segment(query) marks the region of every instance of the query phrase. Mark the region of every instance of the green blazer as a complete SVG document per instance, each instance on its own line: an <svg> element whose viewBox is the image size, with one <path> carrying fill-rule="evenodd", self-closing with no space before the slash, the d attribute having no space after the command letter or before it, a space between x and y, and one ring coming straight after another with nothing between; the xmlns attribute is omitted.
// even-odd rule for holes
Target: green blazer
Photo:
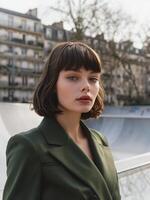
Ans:
<svg viewBox="0 0 150 200"><path fill-rule="evenodd" d="M90 160L80 148L73 141L57 121L57 120L51 117L45 117L37 128L16 135L10 138L8 143L6 152L7 160L7 179L4 190L3 196L3 200L121 200L118 184L118 179L111 152L106 139L101 134L87 128L81 120L81 125L88 137L89 143L94 159L94 161Z"/></svg>

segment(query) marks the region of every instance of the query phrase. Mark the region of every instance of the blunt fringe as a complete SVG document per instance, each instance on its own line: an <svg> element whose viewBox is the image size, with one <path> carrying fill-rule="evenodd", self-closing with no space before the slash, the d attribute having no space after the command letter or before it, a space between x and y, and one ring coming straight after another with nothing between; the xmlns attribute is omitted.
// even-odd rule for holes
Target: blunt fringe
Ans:
<svg viewBox="0 0 150 200"><path fill-rule="evenodd" d="M56 91L56 82L57 82L60 71L65 70L78 70L83 67L87 70L92 70L93 72L97 72L101 73L101 62L99 57L97 53L91 48L87 45L83 43L79 42L62 42L64 43L60 43L55 47L53 49L49 55L47 59L42 73L39 81L35 89L32 100L33 108L38 115L43 116L48 116L46 117L53 115L60 114L63 112L62 111L58 109L58 101ZM81 119L96 118L102 113L104 106L104 91L103 86L101 80L100 81L100 89L98 95L92 108L88 113L82 113L81 118Z"/></svg>

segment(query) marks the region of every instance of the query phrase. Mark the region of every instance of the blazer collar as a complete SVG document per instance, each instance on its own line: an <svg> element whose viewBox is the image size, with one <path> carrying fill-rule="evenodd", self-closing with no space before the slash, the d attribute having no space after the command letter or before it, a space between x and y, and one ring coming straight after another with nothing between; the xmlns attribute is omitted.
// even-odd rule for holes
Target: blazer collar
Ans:
<svg viewBox="0 0 150 200"><path fill-rule="evenodd" d="M61 146L68 144L70 137L56 119L55 117L44 117L42 121L39 126L39 127L42 131L45 138L48 144L60 145ZM81 127L85 130L86 133L88 138L91 137L91 132L87 126L81 121L80 122Z"/></svg>
<svg viewBox="0 0 150 200"><path fill-rule="evenodd" d="M69 140L69 136L68 135L63 128L58 122L55 118L56 117L44 117L40 125L39 126L39 127L42 131L45 138L48 144L59 145L61 146L67 144Z"/></svg>

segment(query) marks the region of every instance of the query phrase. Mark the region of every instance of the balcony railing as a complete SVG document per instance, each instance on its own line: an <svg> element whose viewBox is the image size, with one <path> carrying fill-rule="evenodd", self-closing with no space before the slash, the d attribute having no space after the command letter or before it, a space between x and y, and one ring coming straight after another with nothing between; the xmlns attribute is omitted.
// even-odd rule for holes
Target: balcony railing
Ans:
<svg viewBox="0 0 150 200"><path fill-rule="evenodd" d="M26 25L22 25L20 21L20 23L12 22L14 23L9 23L9 21L7 20L0 20L0 25L5 26L11 28L19 29L25 31L29 32L33 32L36 33L34 32L41 33L42 31L42 30L40 26L35 28L33 24L33 26L29 26L28 24Z"/></svg>
<svg viewBox="0 0 150 200"><path fill-rule="evenodd" d="M121 197L122 200L149 200L150 196L150 153L147 153L132 157L125 160L116 161L116 165L118 173L120 187Z"/></svg>
<svg viewBox="0 0 150 200"><path fill-rule="evenodd" d="M40 64L38 63L43 64L43 61L42 56L37 57L33 55L34 56L30 55L25 54L27 55L21 55L23 54L19 55L17 53L15 54L11 52L7 51L9 52L0 52L0 59L2 56L2 58L14 60L25 61Z"/></svg>
<svg viewBox="0 0 150 200"><path fill-rule="evenodd" d="M0 40L4 42L4 41L7 42L13 42L25 45L33 46L37 47L44 48L44 43L42 42L31 40L26 41L22 39L17 38L13 37L15 38L9 38L8 36L2 37L4 36L0 36Z"/></svg>
<svg viewBox="0 0 150 200"><path fill-rule="evenodd" d="M27 90L31 90L31 91L35 88L35 84L30 84L32 83L25 85L23 85L22 82L15 82L10 84L7 82L8 83L0 81L0 89L12 89L24 91Z"/></svg>

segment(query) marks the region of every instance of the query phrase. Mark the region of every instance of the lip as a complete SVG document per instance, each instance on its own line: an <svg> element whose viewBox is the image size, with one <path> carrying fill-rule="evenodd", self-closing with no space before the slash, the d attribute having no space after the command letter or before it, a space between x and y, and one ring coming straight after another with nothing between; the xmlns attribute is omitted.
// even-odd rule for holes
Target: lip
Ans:
<svg viewBox="0 0 150 200"><path fill-rule="evenodd" d="M84 96L82 96L77 99L77 100L82 101L92 101L91 97L90 97L86 95Z"/></svg>

